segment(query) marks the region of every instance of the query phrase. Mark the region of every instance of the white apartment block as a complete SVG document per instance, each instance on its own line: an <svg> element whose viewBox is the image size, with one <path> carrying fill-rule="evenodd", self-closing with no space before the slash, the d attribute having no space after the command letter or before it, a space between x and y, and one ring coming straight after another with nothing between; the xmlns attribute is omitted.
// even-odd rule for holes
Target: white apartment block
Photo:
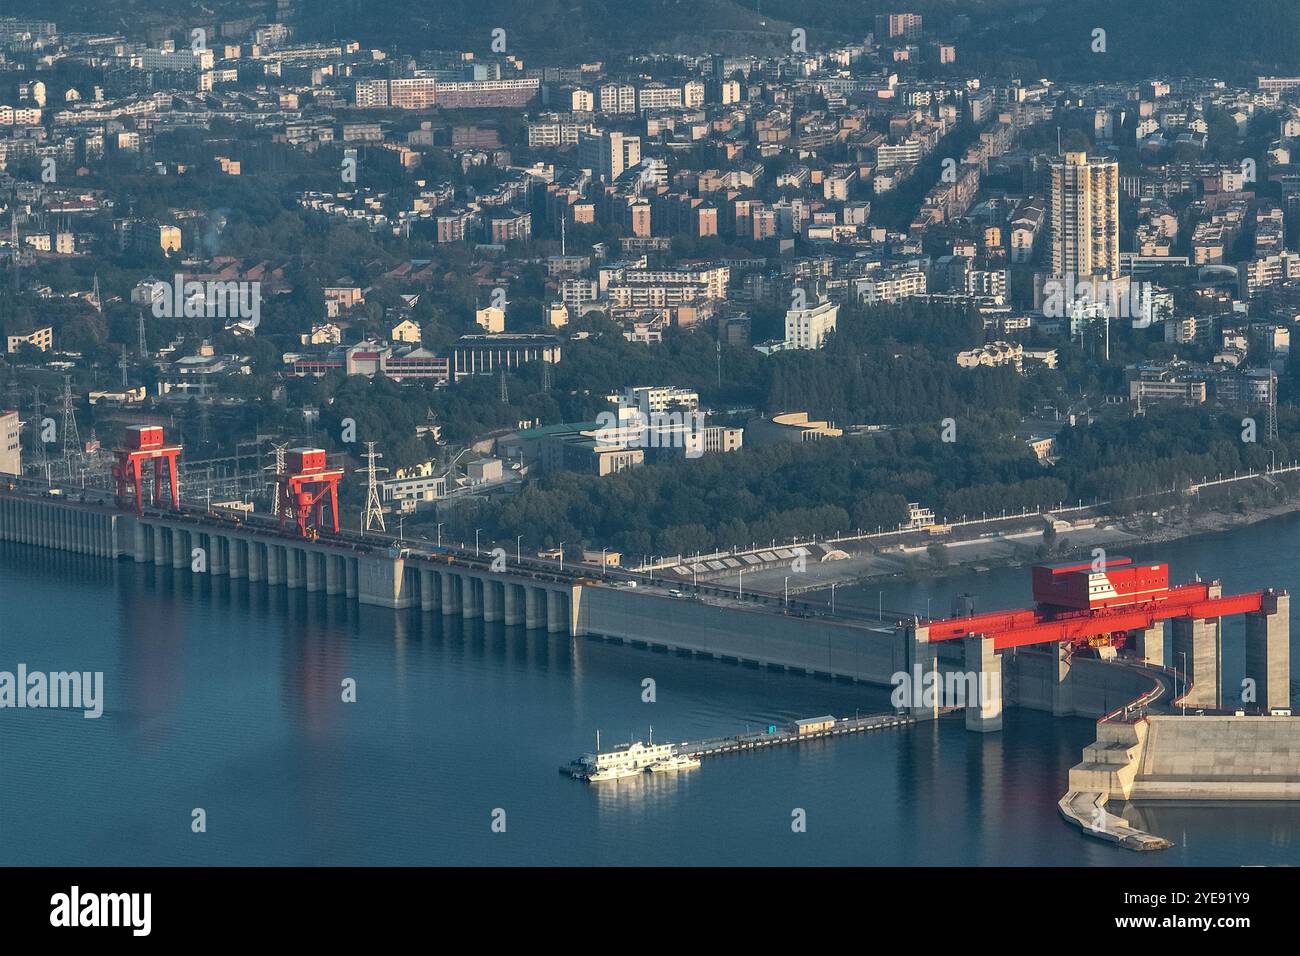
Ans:
<svg viewBox="0 0 1300 956"><path fill-rule="evenodd" d="M892 169L900 166L913 165L920 162L924 155L924 150L922 141L910 138L896 145L883 144L877 148L877 169L882 171Z"/></svg>
<svg viewBox="0 0 1300 956"><path fill-rule="evenodd" d="M660 84L649 84L638 89L637 94L637 110L643 113L650 110L674 108L680 108L683 104L683 90L679 87L671 87Z"/></svg>
<svg viewBox="0 0 1300 956"><path fill-rule="evenodd" d="M701 301L726 299L731 269L725 266L708 268L671 270L615 270L609 275L606 290L609 301L618 308L667 308Z"/></svg>
<svg viewBox="0 0 1300 956"><path fill-rule="evenodd" d="M560 292L562 303L570 309L580 311L581 304L596 301L599 293L597 282L591 279L579 278L568 278L561 283Z"/></svg>
<svg viewBox="0 0 1300 956"><path fill-rule="evenodd" d="M181 50L145 49L132 57L132 66L145 71L159 71L190 72L198 70L211 70L215 62L213 49L205 49L196 50L185 49Z"/></svg>
<svg viewBox="0 0 1300 956"><path fill-rule="evenodd" d="M354 96L355 105L359 108L374 108L387 107L389 103L389 79L364 79L356 81Z"/></svg>
<svg viewBox="0 0 1300 956"><path fill-rule="evenodd" d="M600 86L598 90L599 102L599 111L603 113L624 113L631 114L636 112L637 93L636 88L629 84L608 83Z"/></svg>
<svg viewBox="0 0 1300 956"><path fill-rule="evenodd" d="M648 421L651 414L673 411L696 411L699 406L699 395L693 390L669 386L630 386L624 388L622 392L609 395L606 400L620 409L636 409L644 420Z"/></svg>
<svg viewBox="0 0 1300 956"><path fill-rule="evenodd" d="M792 349L821 349L828 335L837 327L838 305L828 301L806 309L791 309L787 311L785 319L785 347Z"/></svg>
<svg viewBox="0 0 1300 956"><path fill-rule="evenodd" d="M542 118L538 121L530 123L528 127L528 139L530 148L557 148L577 145L581 134L585 133L592 134L596 132L595 127L588 121L555 116Z"/></svg>
<svg viewBox="0 0 1300 956"><path fill-rule="evenodd" d="M886 303L894 303L909 297L926 294L927 288L927 273L919 267L904 267L884 272L866 278L854 279L854 286L860 304L871 305Z"/></svg>

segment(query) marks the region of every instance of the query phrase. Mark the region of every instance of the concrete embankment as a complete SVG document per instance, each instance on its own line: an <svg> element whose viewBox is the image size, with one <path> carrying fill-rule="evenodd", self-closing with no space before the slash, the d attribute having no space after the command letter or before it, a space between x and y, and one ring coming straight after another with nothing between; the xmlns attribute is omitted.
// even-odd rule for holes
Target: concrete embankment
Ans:
<svg viewBox="0 0 1300 956"><path fill-rule="evenodd" d="M1212 801L1266 800L1300 801L1300 723L1287 716L1152 716L1133 722L1106 720L1098 723L1097 741L1084 750L1083 760L1069 772L1069 790L1058 804L1062 814L1087 834L1134 849L1152 849L1169 843L1131 827L1126 820L1103 810L1109 800L1124 800L1129 802L1183 800Z"/></svg>
<svg viewBox="0 0 1300 956"><path fill-rule="evenodd" d="M1107 798L1105 794L1097 791L1075 791L1071 790L1058 802L1058 809L1067 821L1079 827L1090 836L1130 849L1141 851L1164 849L1172 845L1169 841L1132 827L1126 819L1109 812L1105 809Z"/></svg>
<svg viewBox="0 0 1300 956"><path fill-rule="evenodd" d="M1300 722L1291 716L1152 716L1138 759L1137 771L1125 796L1132 800L1300 800Z"/></svg>

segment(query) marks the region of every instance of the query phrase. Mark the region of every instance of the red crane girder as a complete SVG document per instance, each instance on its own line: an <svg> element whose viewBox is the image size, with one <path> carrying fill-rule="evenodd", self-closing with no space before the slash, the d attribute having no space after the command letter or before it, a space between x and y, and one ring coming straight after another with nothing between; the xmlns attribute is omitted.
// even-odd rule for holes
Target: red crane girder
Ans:
<svg viewBox="0 0 1300 956"><path fill-rule="evenodd" d="M1261 611L1264 591L1214 598L1210 597L1207 584L1198 582L1172 588L1159 599L1125 607L1055 614L1041 609L1021 609L927 622L930 642L956 639L971 634L992 636L998 649L1059 641L1081 642L1091 638L1150 627L1159 621L1177 618L1207 619Z"/></svg>
<svg viewBox="0 0 1300 956"><path fill-rule="evenodd" d="M929 641L949 640L963 637L971 633L995 633L1035 623L1040 619L1038 612L1033 609L1015 609L1003 611L986 613L964 617L930 621L925 623L929 630Z"/></svg>

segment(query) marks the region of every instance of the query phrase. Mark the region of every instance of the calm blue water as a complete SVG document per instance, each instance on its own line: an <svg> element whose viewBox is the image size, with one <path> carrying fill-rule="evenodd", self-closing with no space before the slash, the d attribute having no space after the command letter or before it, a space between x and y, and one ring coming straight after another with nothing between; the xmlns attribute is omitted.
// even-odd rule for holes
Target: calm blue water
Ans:
<svg viewBox="0 0 1300 956"><path fill-rule="evenodd" d="M661 740L724 734L807 715L887 709L887 690L415 613L356 608L343 600L145 567L0 545L0 670L102 670L108 699L101 720L54 710L0 710L0 864L1034 864L1280 864L1300 862L1300 806L1149 807L1129 815L1178 844L1168 852L1141 856L1086 839L1059 820L1055 805L1082 747L1093 739L1093 723L1009 710L1002 734L973 735L951 722L707 761L697 772L592 786L561 777L556 767L592 746L597 727L607 744L645 735L649 723ZM1181 580L1197 570L1237 590L1272 584L1300 592L1295 518L1159 549ZM885 588L884 606L949 609L953 594L979 589L981 609L1027 601L1027 572L995 571ZM357 680L358 702L342 703L340 681ZM207 833L191 833L191 810L206 810ZM644 677L657 681L657 703L640 701ZM790 830L795 807L807 814L807 833ZM493 811L505 810L506 832L492 833ZM856 599L874 608L878 588L867 588Z"/></svg>

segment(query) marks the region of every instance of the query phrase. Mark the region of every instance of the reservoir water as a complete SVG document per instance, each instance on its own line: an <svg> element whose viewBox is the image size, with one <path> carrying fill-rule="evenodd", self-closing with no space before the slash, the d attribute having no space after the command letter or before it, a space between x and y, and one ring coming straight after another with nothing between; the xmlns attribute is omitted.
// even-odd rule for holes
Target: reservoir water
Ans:
<svg viewBox="0 0 1300 956"><path fill-rule="evenodd" d="M451 864L1231 865L1300 863L1300 807L1295 804L1127 807L1134 823L1174 841L1171 851L1141 855L1086 839L1057 816L1068 770L1094 735L1093 722L1009 709L1002 734L974 735L955 720L709 760L699 770L590 785L562 777L556 768L592 746L598 728L606 746L654 731L656 741L721 735L809 716L887 710L889 690L428 614L356 607L342 598L0 544L0 669L103 671L104 716L91 720L72 710L0 709L0 865ZM1170 562L1174 580L1218 576L1228 592L1271 586L1300 592L1300 518L1288 517L1235 531L1127 553ZM838 602L949 613L954 595L974 591L980 610L1029 603L1027 569L1007 569L836 591ZM1227 627L1226 685L1240 676L1242 622ZM195 808L205 811L207 832L191 831ZM343 702L342 682L356 680L356 702ZM643 702L644 679L654 679L655 702ZM797 809L806 816L806 833L791 830Z"/></svg>

